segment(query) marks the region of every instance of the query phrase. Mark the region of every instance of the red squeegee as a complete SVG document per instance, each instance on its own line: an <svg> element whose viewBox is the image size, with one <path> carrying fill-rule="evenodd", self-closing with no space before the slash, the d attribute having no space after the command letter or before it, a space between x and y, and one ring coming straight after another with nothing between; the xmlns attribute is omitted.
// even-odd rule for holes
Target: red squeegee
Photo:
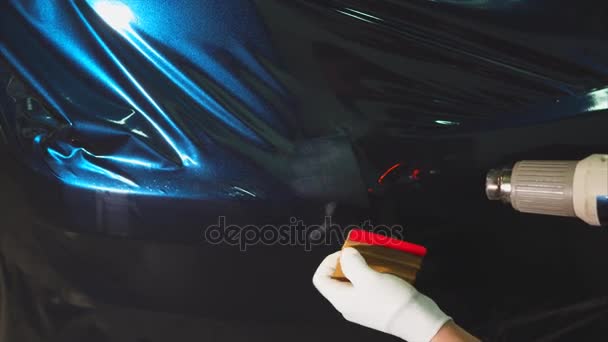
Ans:
<svg viewBox="0 0 608 342"><path fill-rule="evenodd" d="M382 235L359 229L354 229L349 234L342 248L352 247L358 250L371 268L379 272L392 274L401 278L411 283L414 283L417 273L421 266L422 260L428 250L423 246L400 240ZM334 278L339 280L348 281L347 277L343 274L339 261L333 276Z"/></svg>

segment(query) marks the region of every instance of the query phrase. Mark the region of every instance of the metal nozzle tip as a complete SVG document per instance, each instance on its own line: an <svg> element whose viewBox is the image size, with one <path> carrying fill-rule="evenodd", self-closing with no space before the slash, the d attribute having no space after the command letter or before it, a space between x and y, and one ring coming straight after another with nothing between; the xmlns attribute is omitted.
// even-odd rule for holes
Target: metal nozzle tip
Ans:
<svg viewBox="0 0 608 342"><path fill-rule="evenodd" d="M511 187L511 169L492 169L487 173L486 180L486 185L485 189L488 200L500 200L504 202L509 203L510 201Z"/></svg>

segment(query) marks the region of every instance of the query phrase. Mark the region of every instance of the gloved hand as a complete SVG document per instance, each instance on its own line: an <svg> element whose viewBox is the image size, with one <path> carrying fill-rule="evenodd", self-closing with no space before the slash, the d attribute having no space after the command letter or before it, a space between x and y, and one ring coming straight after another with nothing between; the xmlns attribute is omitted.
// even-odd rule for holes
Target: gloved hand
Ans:
<svg viewBox="0 0 608 342"><path fill-rule="evenodd" d="M396 336L410 342L429 342L446 322L450 320L431 299L420 293L407 282L393 275L380 273L371 269L357 250L353 248L346 248L341 252L337 252L327 257L320 265L313 277L313 283L322 295L349 321ZM342 270L351 283L338 281L331 278L336 266L339 257Z"/></svg>

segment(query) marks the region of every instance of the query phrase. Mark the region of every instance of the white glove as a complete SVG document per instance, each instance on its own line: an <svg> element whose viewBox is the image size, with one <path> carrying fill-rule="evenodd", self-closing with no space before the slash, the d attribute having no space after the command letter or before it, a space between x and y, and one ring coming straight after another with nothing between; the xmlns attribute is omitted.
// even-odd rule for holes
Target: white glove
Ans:
<svg viewBox="0 0 608 342"><path fill-rule="evenodd" d="M353 248L346 248L341 253L337 252L325 258L314 275L313 283L322 295L349 321L396 336L410 342L429 342L446 322L450 320L431 299L420 293L407 282L393 275L380 273L371 269L357 250ZM334 271L339 257L344 274L352 283L343 282L330 278Z"/></svg>

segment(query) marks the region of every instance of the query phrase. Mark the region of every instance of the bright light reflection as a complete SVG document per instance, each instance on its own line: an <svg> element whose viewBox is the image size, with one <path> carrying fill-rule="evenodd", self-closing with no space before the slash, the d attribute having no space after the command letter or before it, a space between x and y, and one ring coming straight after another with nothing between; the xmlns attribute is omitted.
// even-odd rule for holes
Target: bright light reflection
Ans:
<svg viewBox="0 0 608 342"><path fill-rule="evenodd" d="M440 125L449 126L453 126L461 124L459 122L444 120L435 120L435 123Z"/></svg>
<svg viewBox="0 0 608 342"><path fill-rule="evenodd" d="M608 109L608 89L601 89L587 94L587 98L589 101L589 105L586 111L595 111Z"/></svg>
<svg viewBox="0 0 608 342"><path fill-rule="evenodd" d="M130 29L130 25L135 21L135 16L131 9L126 5L119 1L106 1L102 0L93 4L93 8L95 11L109 26L118 31L124 31Z"/></svg>

